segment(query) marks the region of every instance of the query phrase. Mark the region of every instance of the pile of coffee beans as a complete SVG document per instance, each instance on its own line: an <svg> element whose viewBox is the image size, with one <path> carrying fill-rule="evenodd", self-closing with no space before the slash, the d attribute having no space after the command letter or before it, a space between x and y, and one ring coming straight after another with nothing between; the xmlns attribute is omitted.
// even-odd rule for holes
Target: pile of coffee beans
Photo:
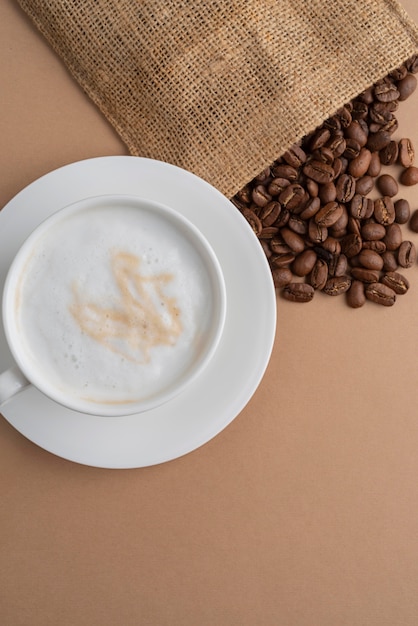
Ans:
<svg viewBox="0 0 418 626"><path fill-rule="evenodd" d="M415 91L417 85L418 54L345 105L319 127L290 148L270 166L236 194L232 200L248 221L259 239L269 261L275 285L285 299L297 302L310 302L316 292L332 295L345 294L348 306L359 308L368 300L386 306L393 306L398 295L405 294L410 286L403 271L416 263L417 253L413 242L403 238L401 225L408 224L411 230L418 232L418 211L411 212L409 202L403 198L396 199L401 185L411 186L418 183L418 168L414 164L414 146L409 138L393 139L399 124L395 114L399 105ZM399 168L397 178L383 169L395 165Z"/></svg>

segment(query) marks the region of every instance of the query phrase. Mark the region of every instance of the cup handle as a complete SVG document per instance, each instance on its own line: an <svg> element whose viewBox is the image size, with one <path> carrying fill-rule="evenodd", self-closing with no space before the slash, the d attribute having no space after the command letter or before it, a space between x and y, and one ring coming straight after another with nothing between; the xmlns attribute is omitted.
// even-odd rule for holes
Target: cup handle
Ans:
<svg viewBox="0 0 418 626"><path fill-rule="evenodd" d="M8 400L30 384L29 382L17 366L14 366L0 374L0 407Z"/></svg>

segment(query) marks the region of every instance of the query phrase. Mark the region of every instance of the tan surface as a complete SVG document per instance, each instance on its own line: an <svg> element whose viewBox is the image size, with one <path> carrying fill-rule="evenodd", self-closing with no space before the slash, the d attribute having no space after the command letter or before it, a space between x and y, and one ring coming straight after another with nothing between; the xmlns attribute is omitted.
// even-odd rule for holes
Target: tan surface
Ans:
<svg viewBox="0 0 418 626"><path fill-rule="evenodd" d="M418 427L417 347L418 269L407 270L412 290L390 310L370 305L359 311L347 309L340 299L319 298L308 306L279 302L277 338L271 363L260 387L244 411L223 433L195 452L167 464L143 470L113 471L83 467L53 456L24 439L4 420L0 420L0 622L6 626L360 626L416 626L418 618ZM0 2L1 165L0 204L4 205L18 190L42 174L71 161L104 154L126 154L125 148L11 0ZM411 135L418 147L418 125L414 122L418 99L418 94L401 106L399 135ZM404 5L417 21L418 5L405 0ZM405 194L416 208L418 201L416 187Z"/></svg>

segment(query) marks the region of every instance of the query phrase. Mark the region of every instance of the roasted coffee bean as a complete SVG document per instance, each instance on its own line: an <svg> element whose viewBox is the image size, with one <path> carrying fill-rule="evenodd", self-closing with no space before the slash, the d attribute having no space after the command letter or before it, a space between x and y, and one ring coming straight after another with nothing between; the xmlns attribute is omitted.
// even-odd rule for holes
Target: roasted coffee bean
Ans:
<svg viewBox="0 0 418 626"><path fill-rule="evenodd" d="M342 157L338 157L333 160L332 166L334 171L334 179L337 179L345 170L347 166L345 161L347 160Z"/></svg>
<svg viewBox="0 0 418 626"><path fill-rule="evenodd" d="M308 193L312 199L318 196L319 190L319 186L317 182L313 180L308 178L306 181L305 185L308 192Z"/></svg>
<svg viewBox="0 0 418 626"><path fill-rule="evenodd" d="M361 251L362 247L362 241L361 236L355 233L351 233L353 234L349 234L342 238L341 243L341 249L344 254L349 258L356 256Z"/></svg>
<svg viewBox="0 0 418 626"><path fill-rule="evenodd" d="M409 202L405 199L402 198L395 201L394 205L395 211L395 221L399 224L406 224L410 218L410 207Z"/></svg>
<svg viewBox="0 0 418 626"><path fill-rule="evenodd" d="M402 274L395 272L388 272L382 277L381 282L392 289L396 294L401 295L405 294L409 288L409 282Z"/></svg>
<svg viewBox="0 0 418 626"><path fill-rule="evenodd" d="M310 143L310 150L313 151L325 145L331 136L331 132L328 128L323 128L316 131L312 137Z"/></svg>
<svg viewBox="0 0 418 626"><path fill-rule="evenodd" d="M261 231L258 236L259 238L264 240L268 239L272 239L274 237L278 234L279 228L277 227L270 226L268 227L263 227Z"/></svg>
<svg viewBox="0 0 418 626"><path fill-rule="evenodd" d="M368 201L365 197L360 194L356 193L353 197L350 204L350 212L351 216L357 219L363 219L366 217L368 210Z"/></svg>
<svg viewBox="0 0 418 626"><path fill-rule="evenodd" d="M311 272L309 280L313 288L321 290L323 289L328 279L328 265L325 260L321 259L317 259Z"/></svg>
<svg viewBox="0 0 418 626"><path fill-rule="evenodd" d="M340 233L345 233L348 222L349 217L347 209L345 205L342 205L343 212L341 216L330 229L332 230L335 237L334 231Z"/></svg>
<svg viewBox="0 0 418 626"><path fill-rule="evenodd" d="M393 251L386 251L381 254L383 261L383 270L386 272L390 272L395 271L398 267L397 257L395 255Z"/></svg>
<svg viewBox="0 0 418 626"><path fill-rule="evenodd" d="M316 223L321 226L329 227L336 223L341 216L343 212L343 208L339 203L335 202L329 202L324 206L317 212L313 218Z"/></svg>
<svg viewBox="0 0 418 626"><path fill-rule="evenodd" d="M405 62L405 66L408 72L410 72L414 74L418 72L418 54L414 54Z"/></svg>
<svg viewBox="0 0 418 626"><path fill-rule="evenodd" d="M413 232L418 233L418 209L415 209L410 218L409 225L409 227Z"/></svg>
<svg viewBox="0 0 418 626"><path fill-rule="evenodd" d="M280 163L271 167L271 170L274 178L283 178L292 181L296 180L298 177L298 169L291 166L287 164Z"/></svg>
<svg viewBox="0 0 418 626"><path fill-rule="evenodd" d="M303 237L296 233L286 226L281 229L281 236L284 241L295 254L299 254L305 249L305 245Z"/></svg>
<svg viewBox="0 0 418 626"><path fill-rule="evenodd" d="M386 245L382 240L379 240L375 241L364 241L363 244L363 249L367 249L372 250L376 252L380 255L384 252L386 251Z"/></svg>
<svg viewBox="0 0 418 626"><path fill-rule="evenodd" d="M395 83L390 82L386 83L387 82L382 82L381 84L377 84L374 89L374 95L376 99L382 102L390 102L396 100L400 98L400 93L396 87Z"/></svg>
<svg viewBox="0 0 418 626"><path fill-rule="evenodd" d="M380 162L384 165L392 165L396 162L398 158L398 154L399 150L397 141L391 140L384 148L379 151Z"/></svg>
<svg viewBox="0 0 418 626"><path fill-rule="evenodd" d="M333 255L331 260L329 264L329 276L340 277L346 275L348 267L348 258L343 254L339 254L337 253Z"/></svg>
<svg viewBox="0 0 418 626"><path fill-rule="evenodd" d="M305 196L305 191L302 186L296 183L292 183L283 190L278 197L279 201L283 207L291 211L296 209L302 205L303 200Z"/></svg>
<svg viewBox="0 0 418 626"><path fill-rule="evenodd" d="M319 197L314 197L309 200L300 214L300 218L305 219L303 220L308 220L316 214L320 208L321 203Z"/></svg>
<svg viewBox="0 0 418 626"><path fill-rule="evenodd" d="M287 225L290 229L300 235L306 235L308 231L308 222L297 215L292 214L289 218Z"/></svg>
<svg viewBox="0 0 418 626"><path fill-rule="evenodd" d="M312 157L313 159L327 164L332 166L335 157L333 152L330 147L324 146L313 152Z"/></svg>
<svg viewBox="0 0 418 626"><path fill-rule="evenodd" d="M398 251L398 264L404 268L408 268L415 264L417 255L415 246L412 241L405 240L400 244Z"/></svg>
<svg viewBox="0 0 418 626"><path fill-rule="evenodd" d="M242 213L249 223L254 232L257 236L261 233L263 226L262 228L262 223L258 216L250 209L244 209Z"/></svg>
<svg viewBox="0 0 418 626"><path fill-rule="evenodd" d="M345 150L343 154L347 159L351 160L357 157L359 154L362 146L360 144L357 140L351 138L347 138L346 141L346 146Z"/></svg>
<svg viewBox="0 0 418 626"><path fill-rule="evenodd" d="M304 165L303 171L306 176L319 183L327 183L334 179L334 171L331 165L329 165L320 161L313 160Z"/></svg>
<svg viewBox="0 0 418 626"><path fill-rule="evenodd" d="M386 250L393 251L398 249L402 242L402 232L400 226L396 223L392 223L386 227L386 232L383 241L386 246Z"/></svg>
<svg viewBox="0 0 418 626"><path fill-rule="evenodd" d="M367 175L373 178L377 177L380 174L381 170L381 164L380 159L379 152L372 152L372 154L370 164L367 173Z"/></svg>
<svg viewBox="0 0 418 626"><path fill-rule="evenodd" d="M406 168L412 166L414 162L415 154L414 148L412 143L410 139L406 138L402 138L399 142L398 159L399 164Z"/></svg>
<svg viewBox="0 0 418 626"><path fill-rule="evenodd" d="M400 176L400 181L403 185L408 186L412 186L417 184L418 182L418 167L414 166L411 166L405 169L404 169Z"/></svg>
<svg viewBox="0 0 418 626"><path fill-rule="evenodd" d="M377 178L377 186L379 190L382 194L386 196L393 197L398 193L398 184L394 177L388 174L383 174Z"/></svg>
<svg viewBox="0 0 418 626"><path fill-rule="evenodd" d="M275 201L270 201L265 207L261 209L258 216L262 222L264 228L265 227L272 226L279 216L280 212L281 212L282 208L279 202Z"/></svg>
<svg viewBox="0 0 418 626"><path fill-rule="evenodd" d="M308 227L308 233L310 240L314 243L321 243L325 241L328 236L328 228L322 224L318 224L315 220L315 216L309 220Z"/></svg>
<svg viewBox="0 0 418 626"><path fill-rule="evenodd" d="M259 184L255 187L252 192L252 201L259 207L263 207L267 205L272 199L271 195L268 192L264 185Z"/></svg>
<svg viewBox="0 0 418 626"><path fill-rule="evenodd" d="M361 235L361 220L350 215L348 221L348 230L352 233L356 234Z"/></svg>
<svg viewBox="0 0 418 626"><path fill-rule="evenodd" d="M333 296L340 295L348 291L351 285L351 278L348 276L333 276L328 279L322 291L328 295Z"/></svg>
<svg viewBox="0 0 418 626"><path fill-rule="evenodd" d="M397 82L397 86L399 93L399 100L402 101L406 100L415 90L417 85L417 80L413 74L408 73L404 78Z"/></svg>
<svg viewBox="0 0 418 626"><path fill-rule="evenodd" d="M273 281L276 288L282 288L291 283L292 279L292 273L290 269L286 267L279 267L272 270Z"/></svg>
<svg viewBox="0 0 418 626"><path fill-rule="evenodd" d="M393 289L381 283L377 282L366 285L365 290L365 295L367 299L378 304L386 306L391 306L395 303L396 299L396 294Z"/></svg>
<svg viewBox="0 0 418 626"><path fill-rule="evenodd" d="M393 223L395 219L395 211L394 204L392 200L389 196L384 196L381 198L379 198L374 201L374 217L377 222L381 224L386 225Z"/></svg>
<svg viewBox="0 0 418 626"><path fill-rule="evenodd" d="M336 191L336 199L340 202L349 202L353 197L356 191L356 181L354 177L349 174L341 174L338 178L335 185Z"/></svg>
<svg viewBox="0 0 418 626"><path fill-rule="evenodd" d="M298 168L306 162L307 156L304 150L298 145L294 143L283 155L284 161L293 167Z"/></svg>
<svg viewBox="0 0 418 626"><path fill-rule="evenodd" d="M379 271L369 269L362 267L355 267L351 269L351 273L354 278L361 281L365 283L373 283L379 281Z"/></svg>
<svg viewBox="0 0 418 626"><path fill-rule="evenodd" d="M360 151L359 155L350 162L348 166L348 173L357 178L364 176L367 172L370 164L371 158L371 152L368 148L364 147Z"/></svg>
<svg viewBox="0 0 418 626"><path fill-rule="evenodd" d="M341 243L335 238L331 236L326 237L328 238L322 243L321 249L326 251L332 254L332 255L341 253Z"/></svg>
<svg viewBox="0 0 418 626"><path fill-rule="evenodd" d="M301 254L297 255L292 265L292 270L295 275L301 277L307 276L312 270L314 266L317 259L317 256L313 249L305 249Z"/></svg>
<svg viewBox="0 0 418 626"><path fill-rule="evenodd" d="M352 308L358 308L362 307L365 303L366 299L365 294L364 283L358 280L353 280L349 289L346 294L346 301L348 305Z"/></svg>
<svg viewBox="0 0 418 626"><path fill-rule="evenodd" d="M271 176L271 171L269 167L267 167L254 178L254 181L262 183L265 183Z"/></svg>
<svg viewBox="0 0 418 626"><path fill-rule="evenodd" d="M365 175L356 181L355 186L355 193L357 193L365 196L373 189L374 185L374 179L373 177L369 175Z"/></svg>
<svg viewBox="0 0 418 626"><path fill-rule="evenodd" d="M285 254L289 252L291 252L291 250L287 244L285 243L281 237L275 237L269 241L269 246L271 250L274 254Z"/></svg>
<svg viewBox="0 0 418 626"><path fill-rule="evenodd" d="M346 129L345 134L347 138L353 139L357 141L361 147L365 146L367 142L368 136L363 127L359 124L358 120L353 120L350 124Z"/></svg>
<svg viewBox="0 0 418 626"><path fill-rule="evenodd" d="M271 180L267 188L268 193L273 197L274 196L278 196L286 187L290 185L290 180L283 178L276 177Z"/></svg>
<svg viewBox="0 0 418 626"><path fill-rule="evenodd" d="M368 139L366 145L368 149L372 152L379 152L383 149L390 143L391 139L391 134L384 130L379 130L378 132L369 134Z"/></svg>
<svg viewBox="0 0 418 626"><path fill-rule="evenodd" d="M363 249L359 252L358 256L360 263L364 268L374 270L380 271L383 267L383 261L381 255L374 251L370 249Z"/></svg>
<svg viewBox="0 0 418 626"><path fill-rule="evenodd" d="M280 254L274 254L270 259L270 263L273 268L278 268L287 267L295 260L296 256L294 252L290 251L291 252Z"/></svg>
<svg viewBox="0 0 418 626"><path fill-rule="evenodd" d="M361 234L364 240L374 241L382 239L386 234L386 228L381 224L374 222L370 222L365 224L361 226Z"/></svg>
<svg viewBox="0 0 418 626"><path fill-rule="evenodd" d="M309 302L313 299L314 295L314 289L311 284L306 283L292 282L286 285L282 291L282 294L284 298L293 302Z"/></svg>
<svg viewBox="0 0 418 626"><path fill-rule="evenodd" d="M344 152L346 148L346 141L342 133L337 131L332 135L330 139L327 143L326 146L332 151L334 158L341 156Z"/></svg>
<svg viewBox="0 0 418 626"><path fill-rule="evenodd" d="M287 224L290 217L290 212L287 208L282 208L282 209L274 225L278 227L278 228L282 228L283 227Z"/></svg>
<svg viewBox="0 0 418 626"><path fill-rule="evenodd" d="M357 100L353 102L352 119L356 120L360 121L358 120L366 119L368 115L369 109L368 104L370 103L363 101Z"/></svg>
<svg viewBox="0 0 418 626"><path fill-rule="evenodd" d="M332 181L322 185L320 185L318 195L322 203L326 204L326 203L335 201L336 197L336 189L335 185Z"/></svg>

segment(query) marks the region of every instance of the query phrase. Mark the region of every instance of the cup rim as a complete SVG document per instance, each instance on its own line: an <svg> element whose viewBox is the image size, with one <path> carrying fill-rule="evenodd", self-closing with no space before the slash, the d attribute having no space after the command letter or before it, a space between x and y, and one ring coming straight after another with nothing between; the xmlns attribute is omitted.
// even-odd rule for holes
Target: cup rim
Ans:
<svg viewBox="0 0 418 626"><path fill-rule="evenodd" d="M29 382L50 399L71 410L101 417L114 417L132 415L149 411L168 402L177 396L199 376L211 360L219 344L225 325L227 301L226 287L221 266L215 252L206 238L192 221L165 203L159 202L134 194L117 193L88 196L59 208L36 227L23 242L13 259L8 270L3 290L2 303L3 326L8 346L16 363ZM72 214L103 202L108 203L123 202L133 204L139 207L156 210L167 218L189 238L204 261L209 274L213 293L214 311L208 339L205 343L205 348L200 352L195 365L182 375L179 382L171 385L160 393L147 398L114 404L107 402L94 402L78 397L71 398L48 382L25 357L24 348L20 345L13 312L16 291L18 288L19 278L35 241L52 226L68 214Z"/></svg>

